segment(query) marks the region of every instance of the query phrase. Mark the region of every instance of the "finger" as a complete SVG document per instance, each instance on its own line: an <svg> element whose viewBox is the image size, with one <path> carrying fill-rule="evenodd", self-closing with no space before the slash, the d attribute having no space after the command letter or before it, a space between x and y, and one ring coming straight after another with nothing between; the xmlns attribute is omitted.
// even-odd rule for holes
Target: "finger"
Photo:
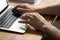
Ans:
<svg viewBox="0 0 60 40"><path fill-rule="evenodd" d="M22 19L27 20L29 18L25 15L27 14L23 14L23 15L19 17Z"/></svg>
<svg viewBox="0 0 60 40"><path fill-rule="evenodd" d="M23 20L21 21L17 21L20 23L24 23L28 24L29 22L27 20Z"/></svg>
<svg viewBox="0 0 60 40"><path fill-rule="evenodd" d="M33 10L21 8L17 8L17 11L27 12L31 12Z"/></svg>
<svg viewBox="0 0 60 40"><path fill-rule="evenodd" d="M29 4L25 4L27 3L18 5L20 8L23 8L30 9L28 8Z"/></svg>
<svg viewBox="0 0 60 40"><path fill-rule="evenodd" d="M33 18L34 17L30 15L27 13L25 14L23 14L20 18L28 20L26 19L28 19L32 20Z"/></svg>
<svg viewBox="0 0 60 40"><path fill-rule="evenodd" d="M20 7L18 8L23 7L26 5L20 4L15 7L16 8Z"/></svg>
<svg viewBox="0 0 60 40"><path fill-rule="evenodd" d="M24 8L29 9L26 4L21 4L19 5L18 5L14 8Z"/></svg>
<svg viewBox="0 0 60 40"><path fill-rule="evenodd" d="M11 11L16 12L20 12L24 13L28 11L29 13L30 11L29 9L19 8L20 7L15 8L17 7L13 8L13 10Z"/></svg>
<svg viewBox="0 0 60 40"><path fill-rule="evenodd" d="M14 9L21 8L25 6L26 5L19 4L21 5L18 5L12 9Z"/></svg>
<svg viewBox="0 0 60 40"><path fill-rule="evenodd" d="M20 6L16 5L18 6L14 7L12 11L14 12L18 10L16 9Z"/></svg>

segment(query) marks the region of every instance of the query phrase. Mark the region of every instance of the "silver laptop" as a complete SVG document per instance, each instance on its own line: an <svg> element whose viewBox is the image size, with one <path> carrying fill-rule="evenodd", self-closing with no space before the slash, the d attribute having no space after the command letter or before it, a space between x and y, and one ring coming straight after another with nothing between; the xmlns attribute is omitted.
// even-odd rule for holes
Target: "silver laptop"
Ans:
<svg viewBox="0 0 60 40"><path fill-rule="evenodd" d="M24 24L24 23L20 23L18 21L23 20L19 18L19 14L18 13L16 14L16 13L12 12L12 7L9 6L7 0L0 0L0 29L2 29L2 30L12 31L12 32L25 33L27 29L27 28L28 27L27 24ZM18 14L18 15L17 14Z"/></svg>

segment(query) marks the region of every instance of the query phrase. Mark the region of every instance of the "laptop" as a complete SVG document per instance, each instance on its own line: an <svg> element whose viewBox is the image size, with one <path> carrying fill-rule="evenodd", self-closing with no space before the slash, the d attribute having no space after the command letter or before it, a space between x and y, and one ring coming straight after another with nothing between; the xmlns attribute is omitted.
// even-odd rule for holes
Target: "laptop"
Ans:
<svg viewBox="0 0 60 40"><path fill-rule="evenodd" d="M21 13L16 13L12 12L13 7L12 7L8 5L8 1L6 0L0 0L0 30L10 31L20 33L25 33L28 27L27 24L17 22L19 21L23 20L19 18L19 17Z"/></svg>

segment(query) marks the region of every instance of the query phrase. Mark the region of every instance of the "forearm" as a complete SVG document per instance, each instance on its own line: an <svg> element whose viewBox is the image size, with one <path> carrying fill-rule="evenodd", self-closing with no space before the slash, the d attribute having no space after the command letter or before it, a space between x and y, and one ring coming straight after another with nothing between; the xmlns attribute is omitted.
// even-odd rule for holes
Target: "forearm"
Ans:
<svg viewBox="0 0 60 40"><path fill-rule="evenodd" d="M43 15L60 15L60 5L56 5L54 6L49 6L37 9L36 11Z"/></svg>
<svg viewBox="0 0 60 40"><path fill-rule="evenodd" d="M48 23L48 24L43 26L43 29L46 34L52 38L58 40L60 40L60 33L59 29Z"/></svg>

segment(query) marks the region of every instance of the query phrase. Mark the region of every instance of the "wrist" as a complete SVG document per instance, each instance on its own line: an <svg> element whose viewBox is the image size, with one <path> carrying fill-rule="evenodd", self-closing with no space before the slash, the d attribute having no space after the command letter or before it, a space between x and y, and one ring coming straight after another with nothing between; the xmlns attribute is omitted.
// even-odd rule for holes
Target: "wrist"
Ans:
<svg viewBox="0 0 60 40"><path fill-rule="evenodd" d="M47 30L53 26L51 24L47 22L48 23L45 23L42 27L43 32L46 33L46 31L49 31Z"/></svg>
<svg viewBox="0 0 60 40"><path fill-rule="evenodd" d="M52 25L50 23L46 22L45 23L44 22L41 28L41 30L44 32L42 33L46 33L46 31L47 29L45 28L48 28Z"/></svg>
<svg viewBox="0 0 60 40"><path fill-rule="evenodd" d="M36 23L40 25L36 25L39 27L35 28L41 32L45 33L45 27L47 27L49 23L48 22L44 23L43 23L40 22Z"/></svg>

